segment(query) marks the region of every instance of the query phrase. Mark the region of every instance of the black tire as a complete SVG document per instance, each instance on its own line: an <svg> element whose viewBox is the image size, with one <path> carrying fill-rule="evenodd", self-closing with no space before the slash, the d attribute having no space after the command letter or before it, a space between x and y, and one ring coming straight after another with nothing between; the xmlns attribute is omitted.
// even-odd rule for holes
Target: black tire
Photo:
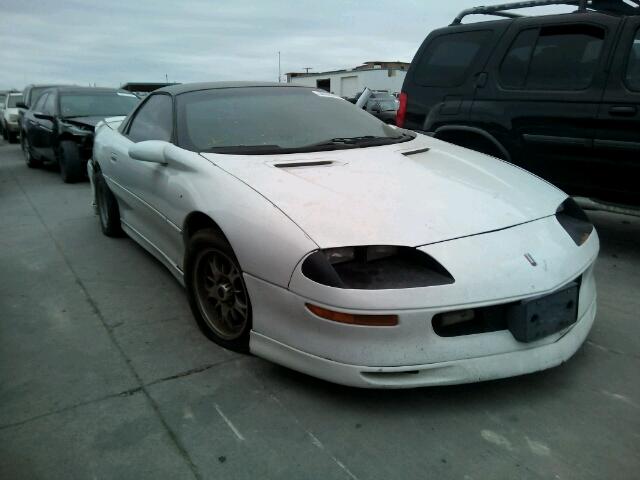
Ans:
<svg viewBox="0 0 640 480"><path fill-rule="evenodd" d="M191 310L200 329L209 339L225 348L240 352L249 352L249 336L252 324L251 304L240 266L230 245L218 232L212 229L197 231L188 242L185 257L185 284Z"/></svg>
<svg viewBox="0 0 640 480"><path fill-rule="evenodd" d="M17 132L8 132L8 142L12 144L17 143L18 141L18 136Z"/></svg>
<svg viewBox="0 0 640 480"><path fill-rule="evenodd" d="M64 140L60 142L57 156L60 169L60 173L62 180L66 183L74 183L84 179L84 171L83 167L84 163L81 158L77 144L75 142L68 140Z"/></svg>
<svg viewBox="0 0 640 480"><path fill-rule="evenodd" d="M97 211L100 222L101 229L104 235L111 237L119 237L123 235L120 220L119 208L116 198L110 190L101 172L99 170L94 176L94 180Z"/></svg>
<svg viewBox="0 0 640 480"><path fill-rule="evenodd" d="M26 164L30 168L39 168L42 164L41 160L35 158L31 150L28 140L24 134L21 137L21 145Z"/></svg>

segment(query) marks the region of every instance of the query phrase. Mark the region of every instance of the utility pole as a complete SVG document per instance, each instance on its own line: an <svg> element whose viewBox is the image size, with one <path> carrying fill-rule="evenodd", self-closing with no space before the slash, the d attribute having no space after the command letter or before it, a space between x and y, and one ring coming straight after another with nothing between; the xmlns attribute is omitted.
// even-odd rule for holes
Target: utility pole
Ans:
<svg viewBox="0 0 640 480"><path fill-rule="evenodd" d="M281 53L282 52L278 51L278 83L281 83Z"/></svg>
<svg viewBox="0 0 640 480"><path fill-rule="evenodd" d="M165 83L169 83L168 80L168 74L165 73Z"/></svg>
<svg viewBox="0 0 640 480"><path fill-rule="evenodd" d="M313 67L303 67L303 68L308 75L309 70L313 69L311 68Z"/></svg>

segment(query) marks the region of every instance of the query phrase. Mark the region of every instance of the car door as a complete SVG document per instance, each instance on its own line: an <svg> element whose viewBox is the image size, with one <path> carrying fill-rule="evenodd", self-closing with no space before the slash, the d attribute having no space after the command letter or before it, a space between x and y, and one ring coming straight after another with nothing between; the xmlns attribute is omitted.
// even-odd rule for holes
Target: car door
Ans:
<svg viewBox="0 0 640 480"><path fill-rule="evenodd" d="M628 17L613 59L607 86L598 115L598 128L594 141L595 157L594 169L589 172L592 176L592 182L600 187L593 195L604 200L626 204L640 205L640 188L638 182L640 178L640 17Z"/></svg>
<svg viewBox="0 0 640 480"><path fill-rule="evenodd" d="M39 147L42 156L53 161L56 157L54 147L54 141L56 134L56 127L57 129L55 118L56 113L57 93L52 91L47 96L43 104L42 113L50 117L46 119L38 119L39 131L40 136Z"/></svg>
<svg viewBox="0 0 640 480"><path fill-rule="evenodd" d="M148 140L160 140L169 142L173 141L174 121L172 97L167 94L157 93L149 96L135 113L133 119L124 127L124 138L114 146L110 161L118 166L114 168L116 179L121 188L120 196L124 197L127 206L122 213L124 222L147 242L151 248L174 266L182 264L175 254L175 237L180 235L180 229L167 220L164 207L171 194L171 166L132 159L128 153L129 147L135 143Z"/></svg>
<svg viewBox="0 0 640 480"><path fill-rule="evenodd" d="M591 179L585 171L592 159L597 113L606 81L606 63L614 41L620 20L613 16L592 13L585 15L568 15L535 17L515 21L488 64L489 80L486 87L478 89L472 110L474 119L494 119L495 137L504 139L512 161L566 190L571 194L583 194L589 191Z"/></svg>
<svg viewBox="0 0 640 480"><path fill-rule="evenodd" d="M417 130L434 131L443 124L462 121L469 113L478 81L482 82L484 78L479 73L491 52L491 47L500 37L504 29L499 26L489 28L481 24L462 25L435 31L427 37L413 59L402 88L406 97L407 109L404 127Z"/></svg>
<svg viewBox="0 0 640 480"><path fill-rule="evenodd" d="M24 127L26 131L26 136L32 151L39 157L43 156L45 151L44 146L45 144L44 137L46 130L41 124L42 120L36 117L36 114L43 113L44 109L44 105L50 93L46 93L41 95L32 108L25 112L24 123Z"/></svg>

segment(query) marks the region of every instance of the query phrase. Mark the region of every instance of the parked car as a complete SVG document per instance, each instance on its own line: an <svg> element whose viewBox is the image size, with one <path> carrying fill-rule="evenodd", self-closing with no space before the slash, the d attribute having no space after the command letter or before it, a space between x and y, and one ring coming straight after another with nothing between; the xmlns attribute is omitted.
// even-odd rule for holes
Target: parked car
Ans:
<svg viewBox="0 0 640 480"><path fill-rule="evenodd" d="M560 3L555 1L542 1L477 8L462 12L450 26L431 32L416 54L404 82L397 122L402 127L428 132L437 138L507 160L534 172L574 195L628 205L640 206L640 14L640 1L581 2L576 13L512 18L495 21L461 24L467 14L508 15L517 7Z"/></svg>
<svg viewBox="0 0 640 480"><path fill-rule="evenodd" d="M384 123L341 98L318 89L292 85L234 82L170 86L151 93L126 119L106 119L97 126L92 163L88 165L102 230L109 237L125 232L158 259L185 285L193 314L204 335L224 347L251 352L266 359L330 381L362 387L404 387L471 382L516 375L552 367L568 359L585 339L595 318L596 301L593 268L599 246L598 236L579 206L560 190L519 168L497 159Z"/></svg>
<svg viewBox="0 0 640 480"><path fill-rule="evenodd" d="M7 91L0 91L0 116L4 108L4 105L6 97L9 92Z"/></svg>
<svg viewBox="0 0 640 480"><path fill-rule="evenodd" d="M1 127L3 138L11 143L16 143L19 134L18 115L18 109L17 105L22 99L22 95L19 93L8 93L5 98L2 112L2 116L0 119Z"/></svg>
<svg viewBox="0 0 640 480"><path fill-rule="evenodd" d="M365 89L369 96L362 108L376 117L389 124L395 124L396 120L396 114L398 107L398 103L395 97L386 90L371 90ZM354 98L345 98L352 103L356 104L363 93L364 92L359 92Z"/></svg>
<svg viewBox="0 0 640 480"><path fill-rule="evenodd" d="M366 104L365 109L370 113L386 123L395 124L398 105L394 96L387 91L373 91Z"/></svg>
<svg viewBox="0 0 640 480"><path fill-rule="evenodd" d="M0 91L0 136L1 134L4 138L4 131L2 119L5 106L6 95L7 96L9 92L7 91Z"/></svg>
<svg viewBox="0 0 640 480"><path fill-rule="evenodd" d="M23 150L28 167L37 167L44 163L58 164L63 181L69 183L85 178L86 164L92 153L94 126L105 117L125 115L130 112L138 102L138 98L131 93L107 88L79 87L57 87L44 90L30 110L26 111L23 121Z"/></svg>

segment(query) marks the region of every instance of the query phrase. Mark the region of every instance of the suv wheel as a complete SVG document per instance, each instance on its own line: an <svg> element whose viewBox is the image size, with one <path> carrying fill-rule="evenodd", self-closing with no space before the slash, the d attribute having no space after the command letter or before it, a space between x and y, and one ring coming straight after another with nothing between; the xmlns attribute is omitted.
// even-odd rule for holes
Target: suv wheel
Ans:
<svg viewBox="0 0 640 480"><path fill-rule="evenodd" d="M65 140L60 143L57 154L61 177L65 183L74 183L82 179L83 173L82 162L77 144L74 142L69 140Z"/></svg>
<svg viewBox="0 0 640 480"><path fill-rule="evenodd" d="M22 151L24 155L26 164L30 168L36 168L41 166L41 162L34 157L31 151L31 147L25 134L21 138Z"/></svg>
<svg viewBox="0 0 640 480"><path fill-rule="evenodd" d="M209 339L226 348L246 353L249 348L249 335L251 328L251 304L240 266L230 245L219 233L211 229L197 231L188 242L185 257L185 283L191 309L200 329Z"/></svg>

